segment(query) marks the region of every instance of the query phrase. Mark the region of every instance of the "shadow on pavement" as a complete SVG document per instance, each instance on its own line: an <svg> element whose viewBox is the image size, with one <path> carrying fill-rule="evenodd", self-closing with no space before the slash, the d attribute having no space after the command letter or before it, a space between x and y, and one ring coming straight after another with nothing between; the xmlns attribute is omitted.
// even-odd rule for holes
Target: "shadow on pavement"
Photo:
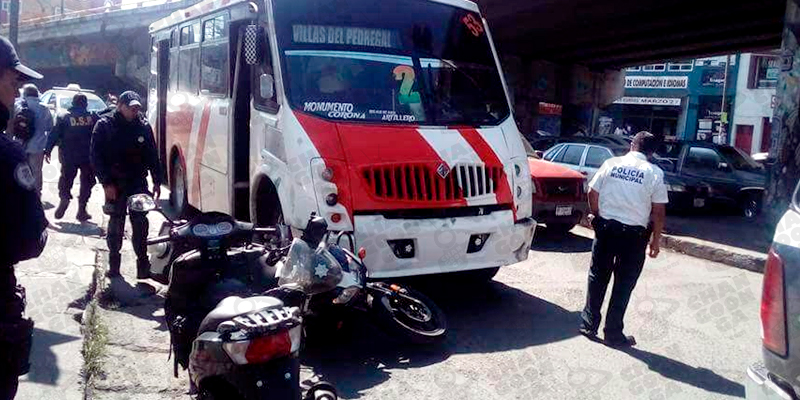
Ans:
<svg viewBox="0 0 800 400"><path fill-rule="evenodd" d="M528 348L567 339L577 335L578 313L568 311L554 304L498 282L493 282L467 289L460 285L444 284L443 277L409 280L409 285L431 297L447 316L448 337L445 343L435 347L414 346L401 343L366 322L357 321L352 323L351 334L340 341L305 350L303 354L303 364L311 368L320 378L334 383L343 396L349 398L363 397L363 391L382 383L390 378L390 369L417 368L441 362L455 354L489 353ZM441 287L453 287L453 291L442 291Z"/></svg>
<svg viewBox="0 0 800 400"><path fill-rule="evenodd" d="M159 294L158 284L153 284L142 282L132 285L122 278L112 278L108 287L101 297L101 303L104 307L114 309L115 311L128 314L143 320L151 320L159 323L159 326L154 329L166 332L167 328L165 318L161 315L156 316L157 312L163 308L164 302L164 297Z"/></svg>
<svg viewBox="0 0 800 400"><path fill-rule="evenodd" d="M572 253L587 252L591 251L592 245L592 239L577 235L570 232L566 233L567 234L550 231L545 227L537 226L531 249L535 251L541 251L565 253Z"/></svg>
<svg viewBox="0 0 800 400"><path fill-rule="evenodd" d="M99 237L104 235L104 232L102 228L96 224L92 222L77 223L71 222L60 222L56 221L54 224L51 220L51 228L56 231L67 234L75 234L83 236L95 236Z"/></svg>
<svg viewBox="0 0 800 400"><path fill-rule="evenodd" d="M712 392L730 396L745 397L745 390L744 386L737 382L733 381L721 376L706 368L700 368L691 366L664 356L633 348L628 348L621 351L643 362L648 366L650 370L670 379L688 384L708 392Z"/></svg>
<svg viewBox="0 0 800 400"><path fill-rule="evenodd" d="M23 377L22 380L49 385L56 385L60 374L58 367L57 358L51 347L61 344L81 339L80 337L61 334L56 332L34 328L32 348L30 358L31 362L31 366L28 374Z"/></svg>
<svg viewBox="0 0 800 400"><path fill-rule="evenodd" d="M673 211L668 214L665 226L664 233L672 235L685 236L762 253L766 253L771 243L773 231L769 228L764 219L763 215L750 220L742 216L732 215L730 211L721 207L717 209L710 209Z"/></svg>

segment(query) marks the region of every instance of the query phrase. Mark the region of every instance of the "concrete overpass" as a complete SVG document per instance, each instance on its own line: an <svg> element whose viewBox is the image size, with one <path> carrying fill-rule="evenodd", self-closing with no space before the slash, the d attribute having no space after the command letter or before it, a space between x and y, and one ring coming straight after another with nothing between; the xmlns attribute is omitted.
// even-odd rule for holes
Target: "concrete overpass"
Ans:
<svg viewBox="0 0 800 400"><path fill-rule="evenodd" d="M654 0L538 0L532 1L512 0L477 0L489 22L494 38L502 52L521 56L528 59L546 60L563 64L580 64L595 70L613 69L657 61L721 54L757 49L773 49L780 48L786 0L731 0L724 2L685 0L666 1Z"/></svg>
<svg viewBox="0 0 800 400"><path fill-rule="evenodd" d="M126 9L113 9L101 8L85 10L41 19L22 21L19 30L20 57L27 63L44 74L46 79L40 85L44 88L74 82L98 89L100 93L109 91L118 93L128 87L144 92L149 74L149 55L150 39L148 31L149 24L175 11L195 4L198 0L145 0L140 3L130 5L137 7ZM3 34L7 33L8 26L4 26Z"/></svg>
<svg viewBox="0 0 800 400"><path fill-rule="evenodd" d="M623 67L657 61L704 56L756 49L780 48L786 0L763 0L759 2L732 0L724 3L683 0L665 2L656 0L477 0L490 25L510 87L518 122L523 132L533 132L539 102L563 104L562 134L571 134L580 127L590 132L596 124L596 107L609 104L622 95ZM45 87L74 81L103 90L118 91L129 87L144 90L148 74L149 37L145 28L152 22L178 9L187 7L199 0L167 0L168 3L126 10L95 9L76 14L24 22L20 30L21 58L46 74ZM147 0L161 3L166 0Z"/></svg>

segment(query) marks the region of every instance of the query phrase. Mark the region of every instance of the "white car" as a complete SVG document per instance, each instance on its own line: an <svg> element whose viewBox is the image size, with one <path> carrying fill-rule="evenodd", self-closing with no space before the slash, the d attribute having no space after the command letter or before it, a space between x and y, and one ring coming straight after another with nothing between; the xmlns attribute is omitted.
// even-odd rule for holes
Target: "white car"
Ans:
<svg viewBox="0 0 800 400"><path fill-rule="evenodd" d="M622 147L611 147L603 145L590 143L560 143L547 150L544 154L543 159L569 168L579 172L586 177L585 185L586 187L605 160L610 158L626 154L629 149Z"/></svg>
<svg viewBox="0 0 800 400"><path fill-rule="evenodd" d="M54 118L63 111L67 111L72 106L72 99L75 94L79 92L87 95L88 105L87 110L91 112L99 112L105 110L107 107L104 101L90 90L82 89L78 84L70 84L66 87L55 87L43 93L40 97L40 101L49 108Z"/></svg>

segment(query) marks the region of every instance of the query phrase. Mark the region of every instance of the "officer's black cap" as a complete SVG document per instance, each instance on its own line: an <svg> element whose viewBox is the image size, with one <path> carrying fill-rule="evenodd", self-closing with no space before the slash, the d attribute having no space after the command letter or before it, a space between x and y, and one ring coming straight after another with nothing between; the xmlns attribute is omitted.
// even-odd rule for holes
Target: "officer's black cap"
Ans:
<svg viewBox="0 0 800 400"><path fill-rule="evenodd" d="M19 72L30 79L42 79L43 75L24 65L20 61L17 55L15 48L7 38L0 36L0 68L12 68Z"/></svg>
<svg viewBox="0 0 800 400"><path fill-rule="evenodd" d="M142 106L141 97L136 92L132 91L124 91L120 96L118 100L118 104L123 104L127 106Z"/></svg>

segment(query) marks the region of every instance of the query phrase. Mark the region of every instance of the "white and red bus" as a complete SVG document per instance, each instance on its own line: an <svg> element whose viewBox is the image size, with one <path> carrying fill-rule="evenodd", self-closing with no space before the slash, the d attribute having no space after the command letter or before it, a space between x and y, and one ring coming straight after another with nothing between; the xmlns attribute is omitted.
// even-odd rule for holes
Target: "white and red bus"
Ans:
<svg viewBox="0 0 800 400"><path fill-rule="evenodd" d="M498 267L526 259L536 225L531 216L532 186L525 151L511 112L503 78L488 28L475 3L465 0L267 0L207 0L150 25L153 48L147 117L154 126L170 187L173 206L180 210L190 206L206 211L218 210L261 225L282 223L302 229L313 211L325 217L331 230L354 232L358 247L364 247L370 277L379 278L474 270L478 276L492 276Z"/></svg>

